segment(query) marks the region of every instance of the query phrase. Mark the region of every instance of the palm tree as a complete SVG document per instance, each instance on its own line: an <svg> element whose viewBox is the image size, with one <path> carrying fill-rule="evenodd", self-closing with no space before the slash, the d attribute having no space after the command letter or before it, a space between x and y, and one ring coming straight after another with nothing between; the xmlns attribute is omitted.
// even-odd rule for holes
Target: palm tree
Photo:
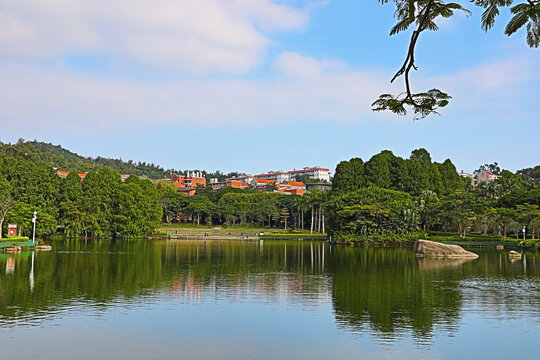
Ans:
<svg viewBox="0 0 540 360"><path fill-rule="evenodd" d="M328 199L328 194L325 192L317 189L313 189L308 193L307 198L307 203L311 209L311 216L312 214L311 223L311 232L312 234L316 224L316 230L319 232L324 231L324 214L322 209L323 205Z"/></svg>
<svg viewBox="0 0 540 360"><path fill-rule="evenodd" d="M310 209L311 207L311 225L310 232L312 235L314 228L314 222L315 210L316 200L318 195L318 191L319 193L321 191L317 189L314 189L305 195L306 199L306 204Z"/></svg>
<svg viewBox="0 0 540 360"><path fill-rule="evenodd" d="M304 215L305 211L309 210L308 197L306 196L297 196L295 199L295 204L297 208L301 215L299 222L301 224L301 228L303 231L304 227Z"/></svg>
<svg viewBox="0 0 540 360"><path fill-rule="evenodd" d="M322 191L319 195L319 209L322 227L322 232L324 235L325 231L325 213L324 209L327 202L329 198L329 193L326 191Z"/></svg>

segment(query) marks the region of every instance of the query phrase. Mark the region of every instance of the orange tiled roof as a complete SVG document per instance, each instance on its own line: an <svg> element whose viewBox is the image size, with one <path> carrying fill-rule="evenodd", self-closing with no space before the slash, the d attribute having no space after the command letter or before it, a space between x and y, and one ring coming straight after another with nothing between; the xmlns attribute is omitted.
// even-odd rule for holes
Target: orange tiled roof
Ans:
<svg viewBox="0 0 540 360"><path fill-rule="evenodd" d="M257 179L257 181L256 179L257 183L275 183L275 180L258 179Z"/></svg>
<svg viewBox="0 0 540 360"><path fill-rule="evenodd" d="M58 174L63 175L67 175L70 173L68 172L58 170L57 173Z"/></svg>
<svg viewBox="0 0 540 360"><path fill-rule="evenodd" d="M288 181L287 183L291 186L293 186L304 187L305 185L304 183L295 181Z"/></svg>

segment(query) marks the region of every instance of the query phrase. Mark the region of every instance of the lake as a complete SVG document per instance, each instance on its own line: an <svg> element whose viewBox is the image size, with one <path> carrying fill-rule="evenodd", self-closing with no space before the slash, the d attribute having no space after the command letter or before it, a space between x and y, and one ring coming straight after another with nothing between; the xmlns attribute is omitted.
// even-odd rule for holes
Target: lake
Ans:
<svg viewBox="0 0 540 360"><path fill-rule="evenodd" d="M522 260L510 261L507 251L473 249L481 256L475 260L417 259L411 249L331 246L322 242L295 241L145 240L121 241L99 240L55 240L51 252L0 254L0 347L3 359L359 359L537 359L537 345L540 338L540 254L527 251Z"/></svg>

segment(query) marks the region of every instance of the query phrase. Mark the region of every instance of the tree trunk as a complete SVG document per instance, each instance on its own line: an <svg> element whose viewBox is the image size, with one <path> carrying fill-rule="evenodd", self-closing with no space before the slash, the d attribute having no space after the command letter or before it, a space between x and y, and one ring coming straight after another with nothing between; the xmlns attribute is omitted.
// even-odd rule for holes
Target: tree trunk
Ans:
<svg viewBox="0 0 540 360"><path fill-rule="evenodd" d="M301 229L304 230L304 212L302 209L301 220Z"/></svg>
<svg viewBox="0 0 540 360"><path fill-rule="evenodd" d="M323 212L322 217L322 233L325 234L325 217Z"/></svg>
<svg viewBox="0 0 540 360"><path fill-rule="evenodd" d="M1 219L0 220L0 239L2 239L2 228L4 220L4 218L3 218Z"/></svg>
<svg viewBox="0 0 540 360"><path fill-rule="evenodd" d="M310 233L312 234L313 233L314 223L314 208L312 205L311 212L311 229Z"/></svg>
<svg viewBox="0 0 540 360"><path fill-rule="evenodd" d="M507 235L506 224L503 224L503 239L506 240Z"/></svg>
<svg viewBox="0 0 540 360"><path fill-rule="evenodd" d="M317 209L316 212L316 218L317 228L317 232L321 233L320 232L320 209Z"/></svg>
<svg viewBox="0 0 540 360"><path fill-rule="evenodd" d="M322 226L322 210L320 204L319 206L319 232L321 232Z"/></svg>
<svg viewBox="0 0 540 360"><path fill-rule="evenodd" d="M198 213L197 216L197 224L199 228L200 222L200 213Z"/></svg>

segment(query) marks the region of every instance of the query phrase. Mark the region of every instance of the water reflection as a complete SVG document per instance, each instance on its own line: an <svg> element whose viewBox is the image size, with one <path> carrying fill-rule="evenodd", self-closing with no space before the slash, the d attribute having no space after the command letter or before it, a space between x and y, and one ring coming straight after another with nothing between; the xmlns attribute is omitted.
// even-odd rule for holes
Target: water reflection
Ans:
<svg viewBox="0 0 540 360"><path fill-rule="evenodd" d="M93 309L92 316L100 316L111 307L127 308L134 306L171 301L178 306L206 303L257 303L286 308L290 305L322 312L331 306L338 327L351 334L369 334L381 342L395 342L411 335L418 344L430 344L432 337L441 333L452 337L462 325L462 319L469 311L496 320L525 318L538 323L539 317L536 311L540 304L540 275L537 267L538 255L530 252L519 262L511 262L506 252L482 251L479 260L461 260L419 259L408 249L332 247L320 242L232 241L181 240L167 241L98 241L56 241L51 252L0 254L0 290L0 328L28 325L37 325L88 309Z"/></svg>

